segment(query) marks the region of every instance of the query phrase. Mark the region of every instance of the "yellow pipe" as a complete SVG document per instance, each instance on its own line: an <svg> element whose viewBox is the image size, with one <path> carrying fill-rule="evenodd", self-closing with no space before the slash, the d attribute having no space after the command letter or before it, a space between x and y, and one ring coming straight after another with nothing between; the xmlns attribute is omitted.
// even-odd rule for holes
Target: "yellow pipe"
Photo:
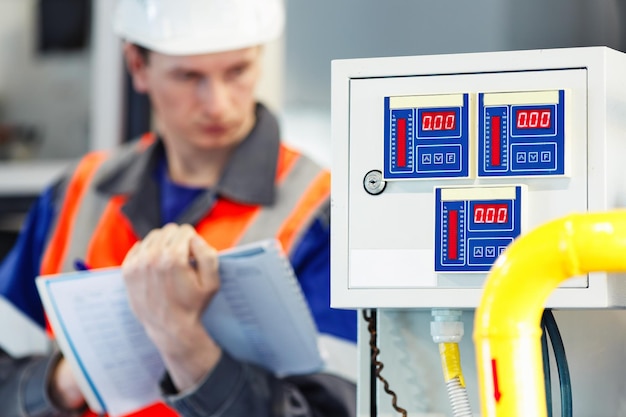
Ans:
<svg viewBox="0 0 626 417"><path fill-rule="evenodd" d="M597 271L615 272L626 271L626 210L616 210L612 212L575 214L547 223L516 239L497 260L488 275L480 304L476 311L473 336L475 345L482 417L546 417L547 413L542 363L540 319L548 297L562 282L571 277Z"/></svg>

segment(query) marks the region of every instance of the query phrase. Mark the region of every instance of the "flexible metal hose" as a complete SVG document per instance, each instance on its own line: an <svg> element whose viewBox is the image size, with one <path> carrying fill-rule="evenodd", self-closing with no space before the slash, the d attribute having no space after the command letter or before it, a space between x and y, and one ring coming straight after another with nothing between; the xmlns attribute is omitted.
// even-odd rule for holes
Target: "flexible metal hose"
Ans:
<svg viewBox="0 0 626 417"><path fill-rule="evenodd" d="M455 377L447 382L447 390L454 417L472 417L472 414L468 395L465 386L462 385L459 377Z"/></svg>
<svg viewBox="0 0 626 417"><path fill-rule="evenodd" d="M453 417L472 417L472 414L468 396L465 385L461 367L460 353L458 343L445 342L439 344L439 348L447 389L448 395L453 412Z"/></svg>

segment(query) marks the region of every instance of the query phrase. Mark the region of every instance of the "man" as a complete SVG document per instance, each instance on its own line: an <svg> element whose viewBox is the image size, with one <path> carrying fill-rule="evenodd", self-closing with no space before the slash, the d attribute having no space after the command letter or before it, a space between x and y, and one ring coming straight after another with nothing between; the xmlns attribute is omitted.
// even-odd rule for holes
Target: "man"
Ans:
<svg viewBox="0 0 626 417"><path fill-rule="evenodd" d="M355 414L355 384L330 373L279 378L260 368L236 360L215 343L198 319L219 288L216 251L275 235L287 251L324 341L337 348L350 350L356 338L356 314L329 308L329 174L310 160L280 143L277 121L263 105L256 102L254 94L259 77L262 44L280 35L283 25L283 10L279 0L120 0L114 29L125 40L124 55L136 89L149 95L156 122L156 131L116 151L87 154L71 171L43 193L28 216L18 242L0 268L0 293L43 326L46 320L33 283L35 276L72 270L77 259L94 268L121 265L132 309L163 357L168 372L160 382L164 402L136 414L155 416L347 416ZM3 416L71 416L83 414L86 403L66 362L57 352L48 358L12 358L0 355L0 408ZM190 266L189 258L194 257L197 267Z"/></svg>

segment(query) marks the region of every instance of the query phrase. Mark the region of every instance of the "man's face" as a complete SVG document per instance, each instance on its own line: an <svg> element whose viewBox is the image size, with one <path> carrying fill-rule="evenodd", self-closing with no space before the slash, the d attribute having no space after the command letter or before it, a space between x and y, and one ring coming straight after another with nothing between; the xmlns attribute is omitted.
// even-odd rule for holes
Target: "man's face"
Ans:
<svg viewBox="0 0 626 417"><path fill-rule="evenodd" d="M251 130L255 121L255 90L260 74L261 47L253 47L239 50L200 55L174 56L152 52L133 69L133 79L136 89L149 95L156 118L158 130L169 147L186 152L225 148L238 144Z"/></svg>

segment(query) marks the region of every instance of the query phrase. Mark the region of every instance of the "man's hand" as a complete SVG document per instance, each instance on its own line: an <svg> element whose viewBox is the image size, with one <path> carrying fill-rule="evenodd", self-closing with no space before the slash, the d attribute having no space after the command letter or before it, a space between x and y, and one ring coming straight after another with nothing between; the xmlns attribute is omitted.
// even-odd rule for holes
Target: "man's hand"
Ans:
<svg viewBox="0 0 626 417"><path fill-rule="evenodd" d="M208 304L220 287L217 252L202 239L191 226L169 224L160 229L152 230L144 240L134 245L127 255L122 266L122 270L132 310L158 348L173 381L179 391L192 387L217 365L222 350L207 333L201 321L201 317Z"/></svg>
<svg viewBox="0 0 626 417"><path fill-rule="evenodd" d="M50 395L53 403L58 407L64 410L77 410L84 406L85 400L78 386L75 378L67 362L64 358L61 358L53 372L50 387Z"/></svg>

